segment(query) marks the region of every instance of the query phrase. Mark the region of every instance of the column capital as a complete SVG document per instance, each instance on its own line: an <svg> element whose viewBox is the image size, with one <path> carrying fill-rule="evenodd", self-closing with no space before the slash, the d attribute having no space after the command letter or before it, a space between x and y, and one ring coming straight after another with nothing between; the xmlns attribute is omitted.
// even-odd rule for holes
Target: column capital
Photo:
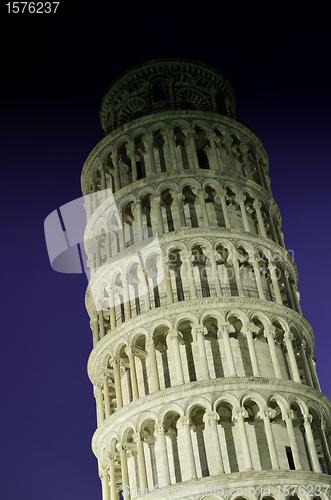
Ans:
<svg viewBox="0 0 331 500"><path fill-rule="evenodd" d="M173 328L171 329L170 329L168 334L171 339L171 340L176 339L179 341L181 341L183 340L181 335L180 335L179 331Z"/></svg>
<svg viewBox="0 0 331 500"><path fill-rule="evenodd" d="M147 338L146 341L145 346L146 344L146 348L148 348L152 347L156 348L157 343L155 339L153 338Z"/></svg>
<svg viewBox="0 0 331 500"><path fill-rule="evenodd" d="M291 409L286 409L281 412L282 416L282 420L284 421L289 420L293 420L294 418L294 411Z"/></svg>
<svg viewBox="0 0 331 500"><path fill-rule="evenodd" d="M233 138L228 136L224 138L222 142L225 146L231 146L233 142Z"/></svg>
<svg viewBox="0 0 331 500"><path fill-rule="evenodd" d="M301 341L300 347L302 347L306 352L307 342L307 341L303 338Z"/></svg>
<svg viewBox="0 0 331 500"><path fill-rule="evenodd" d="M158 435L166 435L167 433L167 426L164 424L160 422L155 425L155 430Z"/></svg>
<svg viewBox="0 0 331 500"><path fill-rule="evenodd" d="M268 266L268 269L271 271L269 272L273 272L277 270L278 268L274 263L270 262Z"/></svg>
<svg viewBox="0 0 331 500"><path fill-rule="evenodd" d="M219 414L215 411L206 411L206 412L203 418L203 421L209 425L211 425L212 422L218 422L220 418Z"/></svg>
<svg viewBox="0 0 331 500"><path fill-rule="evenodd" d="M303 414L302 416L303 418L304 424L311 424L313 420L313 416L309 414Z"/></svg>
<svg viewBox="0 0 331 500"><path fill-rule="evenodd" d="M232 417L232 420L238 420L242 418L248 418L248 415L249 417L247 410L243 407L238 408L234 409Z"/></svg>
<svg viewBox="0 0 331 500"><path fill-rule="evenodd" d="M191 261L192 259L192 252L190 251L189 251L184 250L180 251L180 257L182 261L182 262L187 261Z"/></svg>
<svg viewBox="0 0 331 500"><path fill-rule="evenodd" d="M273 326L266 326L264 329L264 337L269 338L267 337L272 337L274 340L276 333L276 328Z"/></svg>
<svg viewBox="0 0 331 500"><path fill-rule="evenodd" d="M206 139L209 140L215 140L217 139L217 135L214 133L209 133L206 135Z"/></svg>
<svg viewBox="0 0 331 500"><path fill-rule="evenodd" d="M136 444L144 442L144 437L142 433L140 432L136 432L138 433L134 433L132 437L133 437L133 439Z"/></svg>
<svg viewBox="0 0 331 500"><path fill-rule="evenodd" d="M111 365L115 368L115 366L119 366L120 368L121 362L120 358L114 357L112 357L109 361Z"/></svg>
<svg viewBox="0 0 331 500"><path fill-rule="evenodd" d="M229 323L218 323L218 335L220 331L223 334L229 334L234 332L235 330L234 326Z"/></svg>
<svg viewBox="0 0 331 500"><path fill-rule="evenodd" d="M129 345L125 348L125 352L129 358L132 357L134 357L136 355L136 351L132 345Z"/></svg>
<svg viewBox="0 0 331 500"><path fill-rule="evenodd" d="M294 336L292 332L288 331L286 331L283 338L285 343L289 341L292 342L293 342L294 338Z"/></svg>
<svg viewBox="0 0 331 500"><path fill-rule="evenodd" d="M274 418L276 415L276 410L273 409L269 407L265 407L267 408L264 408L257 413L257 417L263 420L267 418Z"/></svg>
<svg viewBox="0 0 331 500"><path fill-rule="evenodd" d="M116 444L116 448L119 453L123 452L127 452L127 447L122 443L120 442Z"/></svg>
<svg viewBox="0 0 331 500"><path fill-rule="evenodd" d="M243 194L238 194L235 198L234 200L235 202L240 204L241 203L245 201L246 200L246 196Z"/></svg>
<svg viewBox="0 0 331 500"><path fill-rule="evenodd" d="M243 144L240 144L239 148L241 152L247 152L249 151L249 147L245 144L241 143Z"/></svg>
<svg viewBox="0 0 331 500"><path fill-rule="evenodd" d="M188 428L192 427L192 423L191 419L187 416L183 416L179 418L178 421L183 429L184 427Z"/></svg>
<svg viewBox="0 0 331 500"><path fill-rule="evenodd" d="M244 324L242 328L241 329L241 333L246 336L246 335L250 333L254 334L255 333L257 334L259 331L259 327L258 327L253 323L249 323L251 322Z"/></svg>
<svg viewBox="0 0 331 500"><path fill-rule="evenodd" d="M253 205L254 208L256 209L261 208L262 205L261 202L257 201L259 200L254 200Z"/></svg>
<svg viewBox="0 0 331 500"><path fill-rule="evenodd" d="M205 330L206 330L204 326L203 325L199 325L194 327L195 333L198 335L200 335L204 337L205 335Z"/></svg>
<svg viewBox="0 0 331 500"><path fill-rule="evenodd" d="M105 475L106 478L108 475L108 469L106 465L103 465L99 467L99 477L102 481L102 479Z"/></svg>
<svg viewBox="0 0 331 500"><path fill-rule="evenodd" d="M127 143L126 150L127 154L129 154L129 155L136 150L136 147L134 143L133 142L128 144Z"/></svg>
<svg viewBox="0 0 331 500"><path fill-rule="evenodd" d="M112 161L113 160L114 160L118 162L120 160L121 160L122 157L121 156L117 151L113 151L111 154Z"/></svg>

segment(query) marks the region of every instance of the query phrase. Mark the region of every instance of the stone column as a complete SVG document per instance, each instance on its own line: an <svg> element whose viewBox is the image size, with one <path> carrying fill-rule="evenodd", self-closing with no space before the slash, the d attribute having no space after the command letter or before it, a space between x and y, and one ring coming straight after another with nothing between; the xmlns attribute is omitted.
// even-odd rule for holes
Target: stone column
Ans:
<svg viewBox="0 0 331 500"><path fill-rule="evenodd" d="M126 280L126 276L121 275L123 276L121 276L123 287L123 297L124 303L125 319L126 321L131 318L131 306L129 292L129 286L127 281Z"/></svg>
<svg viewBox="0 0 331 500"><path fill-rule="evenodd" d="M306 352L306 341L303 339L300 345L299 349L300 357L303 368L306 381L307 385L311 387L314 387L313 381L311 375L307 359Z"/></svg>
<svg viewBox="0 0 331 500"><path fill-rule="evenodd" d="M157 443L159 447L160 453L160 460L158 461L158 465L163 476L160 482L160 486L168 486L171 482L168 456L166 442L166 436L167 430L163 423L156 423L155 429L157 436Z"/></svg>
<svg viewBox="0 0 331 500"><path fill-rule="evenodd" d="M248 344L249 352L252 365L253 372L253 376L256 377L260 377L260 371L256 354L254 342L253 337L253 333L258 333L259 328L252 323L247 323L241 328L241 333L246 336Z"/></svg>
<svg viewBox="0 0 331 500"><path fill-rule="evenodd" d="M322 446L324 454L324 457L326 461L327 470L328 474L331 474L331 458L329 446L327 441L326 432L326 424L324 420L321 420L320 425L319 432Z"/></svg>
<svg viewBox="0 0 331 500"><path fill-rule="evenodd" d="M294 414L293 410L289 409L282 411L282 417L283 421L285 421L287 428L289 440L293 456L294 463L296 471L297 470L302 470L301 459L300 461L300 456L294 431L292 419L294 418Z"/></svg>
<svg viewBox="0 0 331 500"><path fill-rule="evenodd" d="M100 331L100 339L102 339L104 337L105 333L104 324L104 320L103 311L101 310L99 311L98 312L99 321Z"/></svg>
<svg viewBox="0 0 331 500"><path fill-rule="evenodd" d="M119 190L121 186L120 185L120 178L119 165L120 155L116 153L118 152L113 152L111 156L114 167L114 184L115 192Z"/></svg>
<svg viewBox="0 0 331 500"><path fill-rule="evenodd" d="M286 271L284 271L282 276L283 276L284 285L286 290L286 295L289 303L289 307L294 310L295 310L293 299L288 279L289 273Z"/></svg>
<svg viewBox="0 0 331 500"><path fill-rule="evenodd" d="M95 258L96 268L99 268L101 265L100 245L100 236L96 236L95 235L94 240Z"/></svg>
<svg viewBox="0 0 331 500"><path fill-rule="evenodd" d="M266 327L264 330L264 335L266 338L269 346L270 354L275 374L276 379L283 379L282 375L277 354L277 352L275 344L275 335L276 331L275 327Z"/></svg>
<svg viewBox="0 0 331 500"><path fill-rule="evenodd" d="M130 371L130 376L132 391L133 401L137 400L139 397L137 378L136 371L134 356L134 350L132 346L128 346L125 350L126 353L129 359Z"/></svg>
<svg viewBox="0 0 331 500"><path fill-rule="evenodd" d="M272 282L275 295L276 301L279 304L283 304L283 302L280 291L278 279L276 272L276 271L279 272L279 269L272 263L270 263L268 269L269 269Z"/></svg>
<svg viewBox="0 0 331 500"><path fill-rule="evenodd" d="M110 361L113 366L114 373L115 391L116 397L117 409L119 409L123 407L122 389L121 385L120 368L120 361L118 358L114 358Z"/></svg>
<svg viewBox="0 0 331 500"><path fill-rule="evenodd" d="M229 374L230 377L236 377L237 375L234 360L231 346L229 336L230 331L235 329L229 324L222 324L224 325L219 325L218 336L221 331L223 333L222 334L224 346Z"/></svg>
<svg viewBox="0 0 331 500"><path fill-rule="evenodd" d="M249 446L247 438L245 426L244 419L248 417L248 414L245 408L237 408L234 413L233 418L238 421L239 430L241 445L245 463L246 470L253 470L252 462L251 457Z"/></svg>
<svg viewBox="0 0 331 500"><path fill-rule="evenodd" d="M186 227L186 224L184 210L183 205L182 194L181 192L177 192L175 193L177 205L179 213L180 219L181 228L182 228Z"/></svg>
<svg viewBox="0 0 331 500"><path fill-rule="evenodd" d="M202 325L195 328L195 332L197 335L198 345L199 349L200 361L201 365L202 379L209 379L210 377L208 367L207 357L205 345L205 341L204 328Z"/></svg>
<svg viewBox="0 0 331 500"><path fill-rule="evenodd" d="M183 433L185 450L186 452L185 456L187 461L186 464L189 474L189 480L197 477L195 461L193 450L191 435L190 426L191 428L191 422L188 416L184 416L179 418L178 422L180 426Z"/></svg>
<svg viewBox="0 0 331 500"><path fill-rule="evenodd" d="M96 383L94 389L94 394L96 399L97 419L97 426L99 427L104 421L104 411L103 404L102 387L100 383Z"/></svg>
<svg viewBox="0 0 331 500"><path fill-rule="evenodd" d="M251 166L248 155L249 147L245 144L241 144L239 147L240 150L243 154L244 161L246 169L247 174L247 178L253 180L252 172L251 170Z"/></svg>
<svg viewBox="0 0 331 500"><path fill-rule="evenodd" d="M105 500L110 500L109 478L107 467L103 466L99 468L99 475L101 480L102 486L102 499Z"/></svg>
<svg viewBox="0 0 331 500"><path fill-rule="evenodd" d="M103 228L105 232L106 253L106 259L107 261L111 259L111 242L110 229L108 225L106 223L103 227Z"/></svg>
<svg viewBox="0 0 331 500"><path fill-rule="evenodd" d="M269 226L271 231L272 239L275 243L277 243L282 244L280 243L279 243L278 238L276 233L274 224L272 216L269 211L268 213L267 211L267 215Z"/></svg>
<svg viewBox="0 0 331 500"><path fill-rule="evenodd" d="M303 419L304 425L307 441L309 454L311 459L311 464L312 462L314 472L321 473L321 470L316 450L314 438L312 433L311 424L313 420L313 419L312 415L308 414L303 414Z"/></svg>
<svg viewBox="0 0 331 500"><path fill-rule="evenodd" d="M159 378L158 373L157 363L155 349L155 340L152 338L150 338L146 340L146 350L147 350L150 362L152 381L152 392L156 392L160 390Z"/></svg>
<svg viewBox="0 0 331 500"><path fill-rule="evenodd" d="M97 344L99 340L98 323L98 321L96 313L94 313L90 321L90 326L92 331L93 337L93 346L94 348Z"/></svg>
<svg viewBox="0 0 331 500"><path fill-rule="evenodd" d="M221 203L223 213L224 217L225 224L227 229L231 229L231 225L229 217L228 208L226 202L226 191L225 189L221 189L218 193Z"/></svg>
<svg viewBox="0 0 331 500"><path fill-rule="evenodd" d="M248 220L245 206L244 202L246 198L246 196L241 194L235 198L235 202L239 204L243 220L244 228L244 229L246 232L250 232L250 229Z"/></svg>
<svg viewBox="0 0 331 500"><path fill-rule="evenodd" d="M86 210L87 214L87 221L89 221L89 220L92 215L93 211L92 202L92 198L91 194L86 194L84 197L85 201L84 206Z"/></svg>
<svg viewBox="0 0 331 500"><path fill-rule="evenodd" d="M156 169L154 153L154 140L153 136L148 136L146 139L148 147L148 152L150 161L151 173L156 173Z"/></svg>
<svg viewBox="0 0 331 500"><path fill-rule="evenodd" d="M135 442L137 447L138 463L139 476L140 482L140 487L144 490L146 490L148 486L147 481L145 458L143 444L143 438L142 433L138 432L133 435L133 438Z"/></svg>
<svg viewBox="0 0 331 500"><path fill-rule="evenodd" d="M116 446L118 453L119 451L120 457L121 470L122 480L122 487L126 486L129 490L130 489L130 485L129 478L127 460L127 450L125 446L121 443L118 443ZM130 499L130 494L125 495L124 491L123 490L123 495L125 499Z"/></svg>
<svg viewBox="0 0 331 500"><path fill-rule="evenodd" d="M260 232L263 237L267 238L267 235L263 218L261 210L261 204L259 201L255 200L253 203L253 206L256 212L257 217L259 226Z"/></svg>
<svg viewBox="0 0 331 500"><path fill-rule="evenodd" d="M293 299L294 304L295 306L295 310L300 314L302 314L302 312L300 304L300 294L297 289L297 286L293 283L291 283L290 286L291 291Z"/></svg>
<svg viewBox="0 0 331 500"><path fill-rule="evenodd" d="M230 167L231 171L233 174L238 173L236 167L233 154L232 147L233 140L231 137L227 137L223 140L223 144L225 145L229 158Z"/></svg>
<svg viewBox="0 0 331 500"><path fill-rule="evenodd" d="M134 217L134 225L136 228L136 232L135 237L137 233L138 242L143 240L143 225L142 218L141 205L141 201L139 200L133 203Z"/></svg>
<svg viewBox="0 0 331 500"><path fill-rule="evenodd" d="M284 238L278 223L276 223L275 226L275 230L276 232L279 245L283 247L285 250Z"/></svg>
<svg viewBox="0 0 331 500"><path fill-rule="evenodd" d="M170 275L169 268L169 263L167 262L163 262L164 277L166 288L167 303L168 305L173 303L174 302Z"/></svg>
<svg viewBox="0 0 331 500"><path fill-rule="evenodd" d="M232 264L233 266L237 286L239 295L240 297L244 297L244 291L240 275L239 266L238 259L239 261L239 254L236 252L232 252L228 258L228 262Z"/></svg>
<svg viewBox="0 0 331 500"><path fill-rule="evenodd" d="M101 184L102 194L103 202L106 198L106 185L105 172L102 166L100 169L101 179Z"/></svg>
<svg viewBox="0 0 331 500"><path fill-rule="evenodd" d="M168 142L169 149L172 166L173 170L176 172L178 171L177 156L176 158L175 144L174 139L175 135L174 132L171 132L166 135Z"/></svg>
<svg viewBox="0 0 331 500"><path fill-rule="evenodd" d="M309 366L312 379L314 388L320 391L321 393L321 388L319 382L316 371L316 362L311 353L307 358L308 360L308 364Z"/></svg>
<svg viewBox="0 0 331 500"><path fill-rule="evenodd" d="M214 284L215 285L216 293L217 297L222 296L222 292L221 288L220 279L217 267L215 255L215 251L204 251L205 256L208 258L211 268L212 275Z"/></svg>
<svg viewBox="0 0 331 500"><path fill-rule="evenodd" d="M155 210L156 215L158 232L161 234L165 233L164 232L163 222L162 218L161 205L161 199L160 197L156 197L154 198L153 198Z"/></svg>
<svg viewBox="0 0 331 500"><path fill-rule="evenodd" d="M181 251L180 253L180 257L182 262L185 267L185 277L184 281L188 282L188 284L190 292L190 299L192 299L197 298L196 291L195 283L194 279L192 262L191 257L192 259L192 252L190 251Z"/></svg>
<svg viewBox="0 0 331 500"><path fill-rule="evenodd" d="M219 419L219 415L215 412L211 411L207 411L205 414L203 419L205 423L205 430L209 427L211 434L211 442L213 443L215 463L216 473L215 475L217 475L224 472L224 468L219 439L218 431L217 428L217 424Z"/></svg>
<svg viewBox="0 0 331 500"><path fill-rule="evenodd" d="M266 408L258 412L257 417L263 419L265 432L268 444L269 452L271 460L272 469L280 469L279 464L274 438L270 421L270 418L274 418L276 414L275 410L271 408Z"/></svg>
<svg viewBox="0 0 331 500"><path fill-rule="evenodd" d="M97 209L98 205L97 186L96 181L93 178L92 183L92 197L93 211L95 211Z"/></svg>
<svg viewBox="0 0 331 500"><path fill-rule="evenodd" d="M195 134L192 132L187 134L186 141L189 143L191 151L193 164L193 168L198 169L200 168L195 144L195 139L194 141Z"/></svg>
<svg viewBox="0 0 331 500"><path fill-rule="evenodd" d="M293 334L289 331L286 331L284 335L284 343L286 347L288 353L291 370L293 378L294 381L301 384L301 381L298 369L295 355L293 347L292 342L294 338Z"/></svg>
<svg viewBox="0 0 331 500"><path fill-rule="evenodd" d="M135 147L133 143L127 148L127 153L131 160L132 176L132 178L133 182L137 181L138 177L137 170L136 158L135 151Z"/></svg>
<svg viewBox="0 0 331 500"><path fill-rule="evenodd" d="M181 338L177 330L170 330L168 334L172 342L173 349L174 353L175 363L176 368L177 382L179 385L184 383L184 378L182 364L179 346L179 341Z"/></svg>
<svg viewBox="0 0 331 500"><path fill-rule="evenodd" d="M116 314L114 296L114 289L111 287L107 287L107 289L109 296L110 317L110 321L111 329L112 331L116 326Z"/></svg>
<svg viewBox="0 0 331 500"><path fill-rule="evenodd" d="M104 400L105 412L106 420L111 414L110 398L109 394L108 377L108 376L106 373L103 378L103 382Z"/></svg>
<svg viewBox="0 0 331 500"><path fill-rule="evenodd" d="M115 472L115 457L113 456L108 456L109 470L110 490L110 494L111 500L117 500L118 495L117 494L117 486Z"/></svg>
<svg viewBox="0 0 331 500"><path fill-rule="evenodd" d="M198 189L198 192L197 192L199 199L199 203L200 203L203 220L204 225L205 227L209 227L210 226L207 212L205 201L205 193L203 189Z"/></svg>
<svg viewBox="0 0 331 500"><path fill-rule="evenodd" d="M216 150L215 139L217 138L216 134L212 133L210 133L206 136L207 140L209 140L211 148L213 160L214 160L215 170L217 170L220 168L219 164Z"/></svg>
<svg viewBox="0 0 331 500"><path fill-rule="evenodd" d="M253 258L248 261L252 264L254 271L255 279L257 286L258 291L260 300L265 300L265 297L263 288L262 284L260 271L259 262L257 258Z"/></svg>

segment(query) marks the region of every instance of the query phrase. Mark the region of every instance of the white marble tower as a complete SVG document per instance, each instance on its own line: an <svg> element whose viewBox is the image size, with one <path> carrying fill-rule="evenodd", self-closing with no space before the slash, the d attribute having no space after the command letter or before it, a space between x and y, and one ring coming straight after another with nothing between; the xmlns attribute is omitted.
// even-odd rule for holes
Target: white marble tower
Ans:
<svg viewBox="0 0 331 500"><path fill-rule="evenodd" d="M259 139L235 114L235 97L231 86L217 70L205 63L183 58L164 58L141 63L123 72L106 90L100 108L100 120L105 133L87 158L82 173L82 189L86 199L88 219L85 237L91 276L86 298L93 334L93 349L88 362L88 373L94 388L97 410L97 428L92 441L92 448L98 460L103 500L116 500L120 493L127 497L198 498L263 500L291 498L297 500L328 499L331 474L329 431L331 424L331 403L321 392L315 368L313 331L300 310L296 265L284 246L280 214L270 189L267 155Z"/></svg>

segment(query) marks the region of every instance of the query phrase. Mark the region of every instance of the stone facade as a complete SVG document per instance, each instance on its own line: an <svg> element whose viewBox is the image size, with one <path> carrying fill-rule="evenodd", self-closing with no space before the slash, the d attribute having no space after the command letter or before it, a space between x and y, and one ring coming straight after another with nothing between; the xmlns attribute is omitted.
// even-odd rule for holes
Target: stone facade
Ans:
<svg viewBox="0 0 331 500"><path fill-rule="evenodd" d="M296 265L285 249L279 210L271 194L267 155L258 138L235 114L235 97L230 85L218 71L202 62L175 58L155 60L138 65L120 75L107 90L101 103L100 116L105 133L86 160L82 174L82 191L86 195L87 224L85 238L91 277L86 297L93 335L93 349L88 362L88 373L94 387L98 427L93 437L92 448L98 460L104 500L117 500L120 490L124 496L197 497L262 499L292 497L302 500L311 497L326 499L331 482L330 431L330 402L321 392L315 368L313 331L300 310Z"/></svg>

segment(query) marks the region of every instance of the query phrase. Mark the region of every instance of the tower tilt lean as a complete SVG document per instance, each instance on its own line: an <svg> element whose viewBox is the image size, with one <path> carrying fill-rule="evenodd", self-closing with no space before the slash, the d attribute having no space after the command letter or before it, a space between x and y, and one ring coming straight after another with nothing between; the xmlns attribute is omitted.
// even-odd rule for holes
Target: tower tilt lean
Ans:
<svg viewBox="0 0 331 500"><path fill-rule="evenodd" d="M313 330L301 313L297 285L297 270L293 257L285 250L279 210L271 194L267 155L259 139L235 114L235 96L227 80L214 68L203 62L174 57L143 62L123 72L108 88L102 100L99 114L104 134L85 162L81 178L87 213L85 240L91 276L86 298L93 336L93 347L88 364L88 374L93 385L97 411L97 429L92 440L93 451L98 460L103 500L140 497L179 498L188 496L193 500L207 496L224 500L285 500L289 495L293 500L328 499L331 481L330 434L331 404L321 391L315 367Z"/></svg>

